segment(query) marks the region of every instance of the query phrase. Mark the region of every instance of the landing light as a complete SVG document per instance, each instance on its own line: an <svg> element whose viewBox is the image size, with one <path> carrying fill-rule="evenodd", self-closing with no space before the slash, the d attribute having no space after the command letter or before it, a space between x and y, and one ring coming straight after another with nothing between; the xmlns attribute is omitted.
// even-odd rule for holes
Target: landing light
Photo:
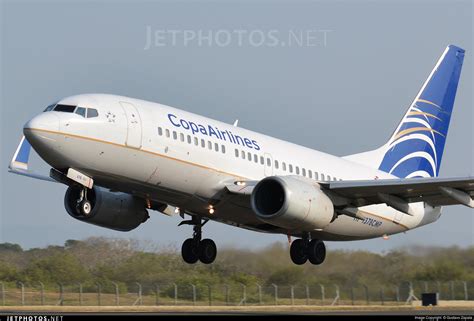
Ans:
<svg viewBox="0 0 474 321"><path fill-rule="evenodd" d="M215 210L212 205L209 205L209 214L214 214Z"/></svg>
<svg viewBox="0 0 474 321"><path fill-rule="evenodd" d="M245 186L246 184L246 182L242 181L237 181L235 184L238 186Z"/></svg>
<svg viewBox="0 0 474 321"><path fill-rule="evenodd" d="M179 207L176 207L174 211L176 213L174 214L179 214L180 212L180 211Z"/></svg>
<svg viewBox="0 0 474 321"><path fill-rule="evenodd" d="M389 238L390 237L386 234L384 234L383 237L384 240L388 240Z"/></svg>

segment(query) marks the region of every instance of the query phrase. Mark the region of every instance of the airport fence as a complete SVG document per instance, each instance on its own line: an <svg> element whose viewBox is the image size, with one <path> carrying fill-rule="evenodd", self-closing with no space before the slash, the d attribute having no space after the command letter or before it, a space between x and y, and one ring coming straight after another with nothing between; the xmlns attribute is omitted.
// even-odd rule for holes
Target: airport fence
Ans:
<svg viewBox="0 0 474 321"><path fill-rule="evenodd" d="M28 283L18 282L0 282L0 304L4 306L39 305L90 306L138 306L142 305L191 306L224 306L267 305L397 305L410 304L414 301L421 299L421 293L432 292L438 293L440 300L474 300L474 282L458 281L443 282L429 281L404 282L391 286L357 285L358 286L329 284L293 285L263 284L187 284L177 283L157 284L105 282L92 284L61 284L45 286L41 281Z"/></svg>

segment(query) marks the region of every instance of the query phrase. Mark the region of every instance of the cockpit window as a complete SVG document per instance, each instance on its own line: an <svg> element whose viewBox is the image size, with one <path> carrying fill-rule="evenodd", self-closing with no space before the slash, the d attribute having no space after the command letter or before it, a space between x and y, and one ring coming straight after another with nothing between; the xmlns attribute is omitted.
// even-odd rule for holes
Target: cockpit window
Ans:
<svg viewBox="0 0 474 321"><path fill-rule="evenodd" d="M85 118L86 116L86 108L82 107L78 107L75 112L77 114Z"/></svg>
<svg viewBox="0 0 474 321"><path fill-rule="evenodd" d="M88 108L87 113L87 118L99 117L98 116L98 112L97 110L92 108Z"/></svg>
<svg viewBox="0 0 474 321"><path fill-rule="evenodd" d="M54 108L54 111L61 112L73 113L76 108L76 106L69 105L65 105L59 104Z"/></svg>
<svg viewBox="0 0 474 321"><path fill-rule="evenodd" d="M51 111L56 105L56 103L50 105L43 111L46 112Z"/></svg>

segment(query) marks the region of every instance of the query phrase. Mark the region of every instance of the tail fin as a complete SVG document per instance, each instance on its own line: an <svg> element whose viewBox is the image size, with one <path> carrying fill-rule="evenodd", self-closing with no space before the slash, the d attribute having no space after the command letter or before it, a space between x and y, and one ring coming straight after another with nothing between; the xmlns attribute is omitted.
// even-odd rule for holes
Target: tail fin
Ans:
<svg viewBox="0 0 474 321"><path fill-rule="evenodd" d="M383 146L376 150L348 156L344 158L376 168L402 178L425 177L437 177L439 172L455 98L457 88L459 80L465 51L457 46L449 45L445 50L388 142Z"/></svg>

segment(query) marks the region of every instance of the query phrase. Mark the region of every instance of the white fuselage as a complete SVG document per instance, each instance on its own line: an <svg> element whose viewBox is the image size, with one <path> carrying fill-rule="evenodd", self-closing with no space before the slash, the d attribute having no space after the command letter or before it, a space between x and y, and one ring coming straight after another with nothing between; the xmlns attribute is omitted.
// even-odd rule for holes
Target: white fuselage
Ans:
<svg viewBox="0 0 474 321"><path fill-rule="evenodd" d="M215 198L225 185L238 180L257 180L274 175L296 175L319 181L344 180L390 179L395 177L387 173L361 165L340 157L334 156L164 105L120 96L96 94L74 96L64 99L58 103L97 108L100 116L93 118L85 118L76 114L60 112L48 112L41 114L25 125L25 129L34 133L33 145L41 157L52 166L58 169L74 168L92 176L96 184L179 207L187 212L240 227L269 232L296 234L300 231L267 230L253 213L250 205L231 201L217 205L213 214L209 213L207 200ZM312 231L319 239L336 240L351 240L372 238L402 232L438 220L441 208L426 207L420 203L413 205L417 212L411 217L383 204L373 205L359 208L364 220L341 215L322 231Z"/></svg>

